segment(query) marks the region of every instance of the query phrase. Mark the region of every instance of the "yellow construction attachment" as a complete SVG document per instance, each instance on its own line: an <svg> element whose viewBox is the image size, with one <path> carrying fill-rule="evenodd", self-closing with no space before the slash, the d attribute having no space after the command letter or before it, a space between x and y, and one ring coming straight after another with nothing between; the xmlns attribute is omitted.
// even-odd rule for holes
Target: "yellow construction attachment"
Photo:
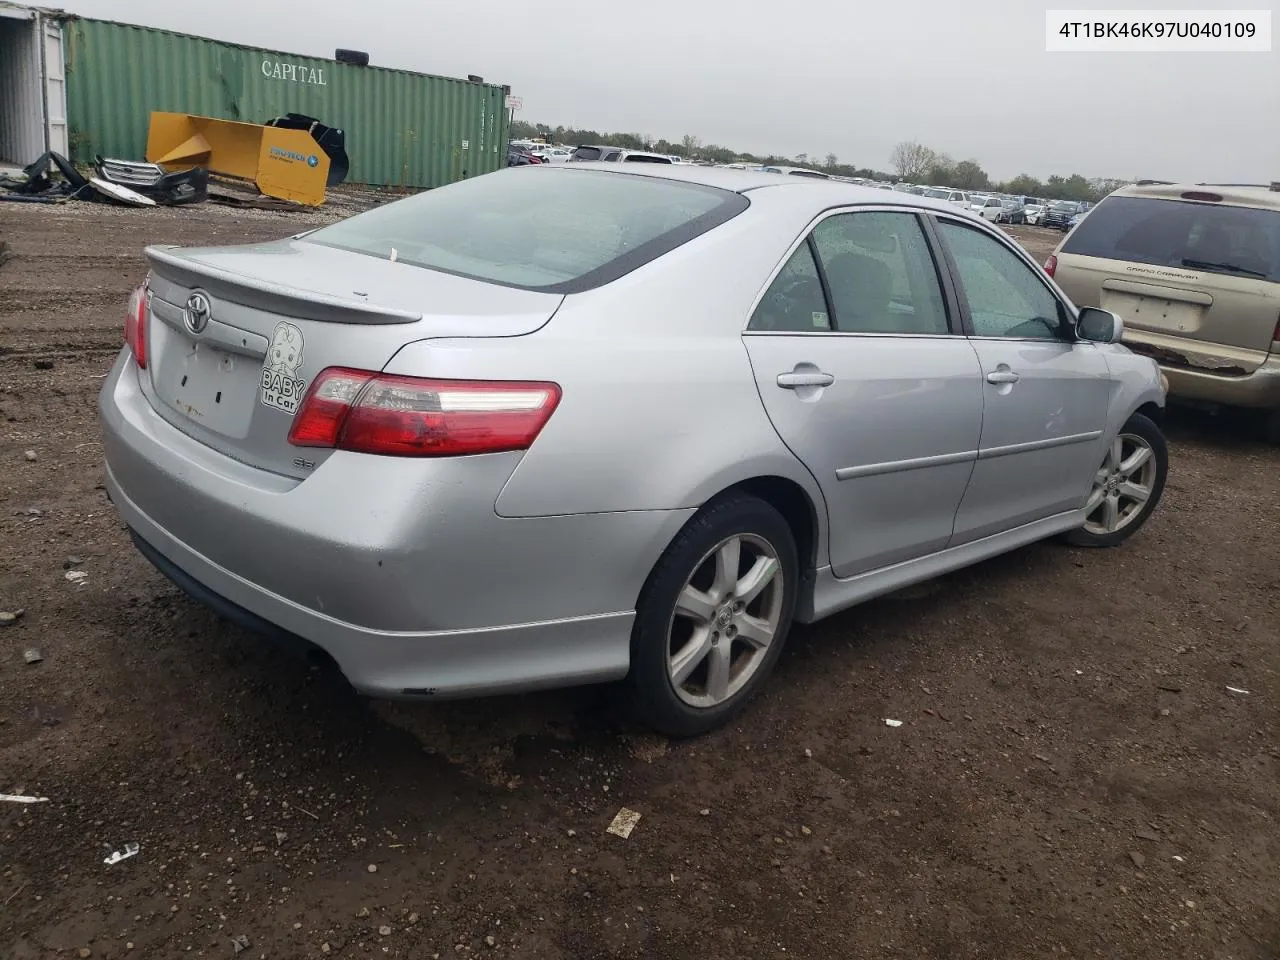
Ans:
<svg viewBox="0 0 1280 960"><path fill-rule="evenodd" d="M176 113L152 112L145 159L168 170L184 170L201 165L213 173L254 181L262 194L313 206L324 203L330 159L307 131Z"/></svg>

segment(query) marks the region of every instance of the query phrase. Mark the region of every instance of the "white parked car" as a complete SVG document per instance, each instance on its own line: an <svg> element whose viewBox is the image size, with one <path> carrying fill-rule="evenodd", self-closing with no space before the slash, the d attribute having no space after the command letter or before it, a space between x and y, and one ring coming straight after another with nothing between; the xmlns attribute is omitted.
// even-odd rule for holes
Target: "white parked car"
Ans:
<svg viewBox="0 0 1280 960"><path fill-rule="evenodd" d="M1003 208L1003 203L999 198L992 196L971 196L970 211L976 215L991 222L996 222L1000 219Z"/></svg>
<svg viewBox="0 0 1280 960"><path fill-rule="evenodd" d="M825 173L807 168L784 165L766 165L759 168L762 172L805 177L817 179L830 179L829 175Z"/></svg>
<svg viewBox="0 0 1280 960"><path fill-rule="evenodd" d="M619 162L640 162L664 164L673 164L674 162L670 156L652 152L633 150L623 150L619 158Z"/></svg>
<svg viewBox="0 0 1280 960"><path fill-rule="evenodd" d="M1045 204L1038 200L1028 201L1024 209L1027 224L1034 225L1038 224L1042 218L1046 208Z"/></svg>
<svg viewBox="0 0 1280 960"><path fill-rule="evenodd" d="M965 210L969 210L970 200L967 194L962 191L946 188L934 187L925 191L924 196L928 198L946 201Z"/></svg>
<svg viewBox="0 0 1280 960"><path fill-rule="evenodd" d="M545 163L563 163L568 161L573 152L565 148L555 147L535 147L531 151L534 155L538 157Z"/></svg>

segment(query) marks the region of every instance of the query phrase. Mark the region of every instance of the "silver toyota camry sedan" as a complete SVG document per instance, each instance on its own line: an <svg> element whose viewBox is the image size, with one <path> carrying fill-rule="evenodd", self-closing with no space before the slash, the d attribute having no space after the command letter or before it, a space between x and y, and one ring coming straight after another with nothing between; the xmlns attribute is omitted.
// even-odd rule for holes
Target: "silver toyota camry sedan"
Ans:
<svg viewBox="0 0 1280 960"><path fill-rule="evenodd" d="M205 249L148 248L150 272L129 303L124 346L100 394L109 493L142 554L191 594L240 624L305 640L329 653L356 689L374 696L432 699L623 679L641 719L672 735L694 735L726 721L767 679L793 622L812 622L869 598L1056 534L1080 546L1114 546L1135 532L1159 503L1168 465L1160 424L1165 392L1156 363L1126 350L1115 315L1076 307L1007 235L947 203L822 180L676 165L577 164L510 169L414 196L302 235L270 243Z"/></svg>

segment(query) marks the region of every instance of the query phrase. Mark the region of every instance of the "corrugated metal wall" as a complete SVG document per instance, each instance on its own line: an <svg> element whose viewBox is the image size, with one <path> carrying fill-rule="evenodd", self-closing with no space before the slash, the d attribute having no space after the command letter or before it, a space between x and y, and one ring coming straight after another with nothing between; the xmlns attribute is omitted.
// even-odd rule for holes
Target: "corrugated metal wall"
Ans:
<svg viewBox="0 0 1280 960"><path fill-rule="evenodd" d="M44 151L43 104L39 54L39 23L33 13L10 7L7 12L0 14L0 160L19 165L29 164Z"/></svg>
<svg viewBox="0 0 1280 960"><path fill-rule="evenodd" d="M64 23L68 110L74 160L88 161L96 154L129 159L143 159L151 110L181 112L259 123L289 112L303 113L346 132L351 182L416 187L434 187L506 166L507 118L502 87L376 67L364 67L246 47L154 29L90 19L75 19Z"/></svg>

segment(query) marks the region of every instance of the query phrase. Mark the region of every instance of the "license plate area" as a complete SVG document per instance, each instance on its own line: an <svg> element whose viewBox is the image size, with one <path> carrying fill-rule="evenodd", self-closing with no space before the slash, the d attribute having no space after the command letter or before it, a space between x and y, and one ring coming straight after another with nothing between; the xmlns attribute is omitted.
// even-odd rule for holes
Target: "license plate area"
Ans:
<svg viewBox="0 0 1280 960"><path fill-rule="evenodd" d="M209 343L195 340L162 323L151 325L154 342L152 369L152 385L159 399L173 410L205 429L231 439L244 439L252 426L256 393L263 361L219 349Z"/></svg>
<svg viewBox="0 0 1280 960"><path fill-rule="evenodd" d="M1141 329L1192 336L1200 330L1206 307L1200 304L1112 290L1103 288L1101 308L1120 314L1126 324Z"/></svg>

